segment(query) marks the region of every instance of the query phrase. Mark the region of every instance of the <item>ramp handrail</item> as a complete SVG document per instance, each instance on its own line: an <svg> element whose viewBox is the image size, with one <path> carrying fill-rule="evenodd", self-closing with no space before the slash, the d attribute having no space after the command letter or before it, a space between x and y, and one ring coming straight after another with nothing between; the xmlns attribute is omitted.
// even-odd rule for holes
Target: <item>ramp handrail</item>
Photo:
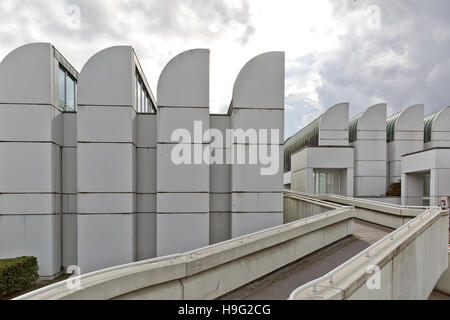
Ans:
<svg viewBox="0 0 450 320"><path fill-rule="evenodd" d="M372 251L381 244L385 242L395 240L395 236L399 233L409 228L419 220L424 220L425 216L435 212L437 210L441 211L439 207L433 208L426 211L399 228L379 240L366 249L361 252L334 269L323 276L305 284L301 286L292 292L287 300L295 300L295 298L299 293L312 287L314 292L316 291L316 287L318 284L328 280L331 285L333 282L333 276L342 270L346 268L359 259L364 256L370 256L370 252Z"/></svg>

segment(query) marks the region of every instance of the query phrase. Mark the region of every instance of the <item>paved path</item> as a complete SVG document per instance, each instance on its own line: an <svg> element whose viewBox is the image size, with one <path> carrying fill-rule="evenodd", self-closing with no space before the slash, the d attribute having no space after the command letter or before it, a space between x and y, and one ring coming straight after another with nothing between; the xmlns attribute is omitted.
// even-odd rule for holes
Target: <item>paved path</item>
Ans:
<svg viewBox="0 0 450 320"><path fill-rule="evenodd" d="M371 245L389 233L393 230L376 225L360 221L356 221L354 235L348 237L314 253L280 269L262 278L244 286L220 298L222 300L285 300L297 288L302 285L326 274Z"/></svg>

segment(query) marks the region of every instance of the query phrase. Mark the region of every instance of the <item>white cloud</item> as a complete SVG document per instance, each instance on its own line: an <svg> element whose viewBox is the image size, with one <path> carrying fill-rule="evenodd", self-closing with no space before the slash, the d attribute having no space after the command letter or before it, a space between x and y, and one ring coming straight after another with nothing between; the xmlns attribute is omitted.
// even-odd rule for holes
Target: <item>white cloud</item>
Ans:
<svg viewBox="0 0 450 320"><path fill-rule="evenodd" d="M450 103L446 88L450 82L450 23L447 16L450 11L450 2L446 0L425 1L419 0L399 0L395 1L363 0L328 1L268 0L151 0L2 0L0 4L0 58L24 43L39 41L52 42L79 70L91 55L107 46L128 44L134 46L153 91L163 66L176 54L191 48L211 48L211 112L225 112L231 99L233 83L242 66L252 57L265 51L280 50L286 51L286 135L293 133L335 103L350 102L351 114L357 114L373 103L388 102L390 112L398 111L409 104L426 103L428 113ZM368 7L374 5L380 8L380 30L368 28ZM69 5L79 5L81 16L80 30L67 24L73 17L66 11Z"/></svg>

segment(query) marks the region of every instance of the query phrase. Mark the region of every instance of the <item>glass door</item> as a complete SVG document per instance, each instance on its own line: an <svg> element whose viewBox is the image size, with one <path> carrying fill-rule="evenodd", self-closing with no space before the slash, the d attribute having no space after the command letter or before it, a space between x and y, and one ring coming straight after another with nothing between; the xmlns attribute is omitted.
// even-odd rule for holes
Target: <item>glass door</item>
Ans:
<svg viewBox="0 0 450 320"><path fill-rule="evenodd" d="M315 169L314 172L314 177L315 187L314 185L315 194L335 194L340 195L340 169Z"/></svg>

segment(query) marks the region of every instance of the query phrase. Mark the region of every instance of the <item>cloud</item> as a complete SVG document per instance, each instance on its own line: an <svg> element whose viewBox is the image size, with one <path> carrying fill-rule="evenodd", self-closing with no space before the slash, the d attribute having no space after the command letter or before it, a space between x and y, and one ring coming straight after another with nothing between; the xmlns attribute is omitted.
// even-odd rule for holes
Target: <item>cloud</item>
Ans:
<svg viewBox="0 0 450 320"><path fill-rule="evenodd" d="M154 92L162 68L176 54L191 48L211 48L211 112L225 112L230 102L233 84L240 69L249 59L265 51L286 50L286 136L290 135L336 103L349 101L351 114L356 115L372 104L386 101L390 113L397 112L412 104L425 103L427 114L450 104L447 86L450 81L450 0L398 0L394 1L376 0L321 0L313 1L281 0L277 1L265 0L250 1L228 0L38 0L1 0L0 5L0 58L22 44L38 41L52 42L79 71L91 54L112 45L133 45ZM73 28L78 16L69 8L79 8L80 28ZM380 12L379 27L377 28L377 8Z"/></svg>
<svg viewBox="0 0 450 320"><path fill-rule="evenodd" d="M200 47L225 49L234 46L244 46L248 43L255 31L250 19L250 6L248 1L208 0L114 0L3 0L0 4L0 59L17 47L30 42L51 42L79 71L91 55L107 47L117 45L132 45L135 49L151 86L154 92L161 71L167 62L175 55L185 50ZM230 101L221 101L226 106ZM240 54L235 50L235 55Z"/></svg>
<svg viewBox="0 0 450 320"><path fill-rule="evenodd" d="M319 105L329 106L342 101L350 101L352 114L358 114L372 104L379 102L387 102L391 113L397 112L412 104L425 103L427 113L434 112L450 104L450 99L447 88L450 81L450 21L446 15L450 10L450 2L446 0L422 1L418 0L388 1L375 0L367 1L332 1L334 16L341 27L345 30L340 37L338 49L324 56L318 71L323 83L318 89ZM368 20L374 18L368 8L375 5L380 9L380 30L367 28Z"/></svg>

